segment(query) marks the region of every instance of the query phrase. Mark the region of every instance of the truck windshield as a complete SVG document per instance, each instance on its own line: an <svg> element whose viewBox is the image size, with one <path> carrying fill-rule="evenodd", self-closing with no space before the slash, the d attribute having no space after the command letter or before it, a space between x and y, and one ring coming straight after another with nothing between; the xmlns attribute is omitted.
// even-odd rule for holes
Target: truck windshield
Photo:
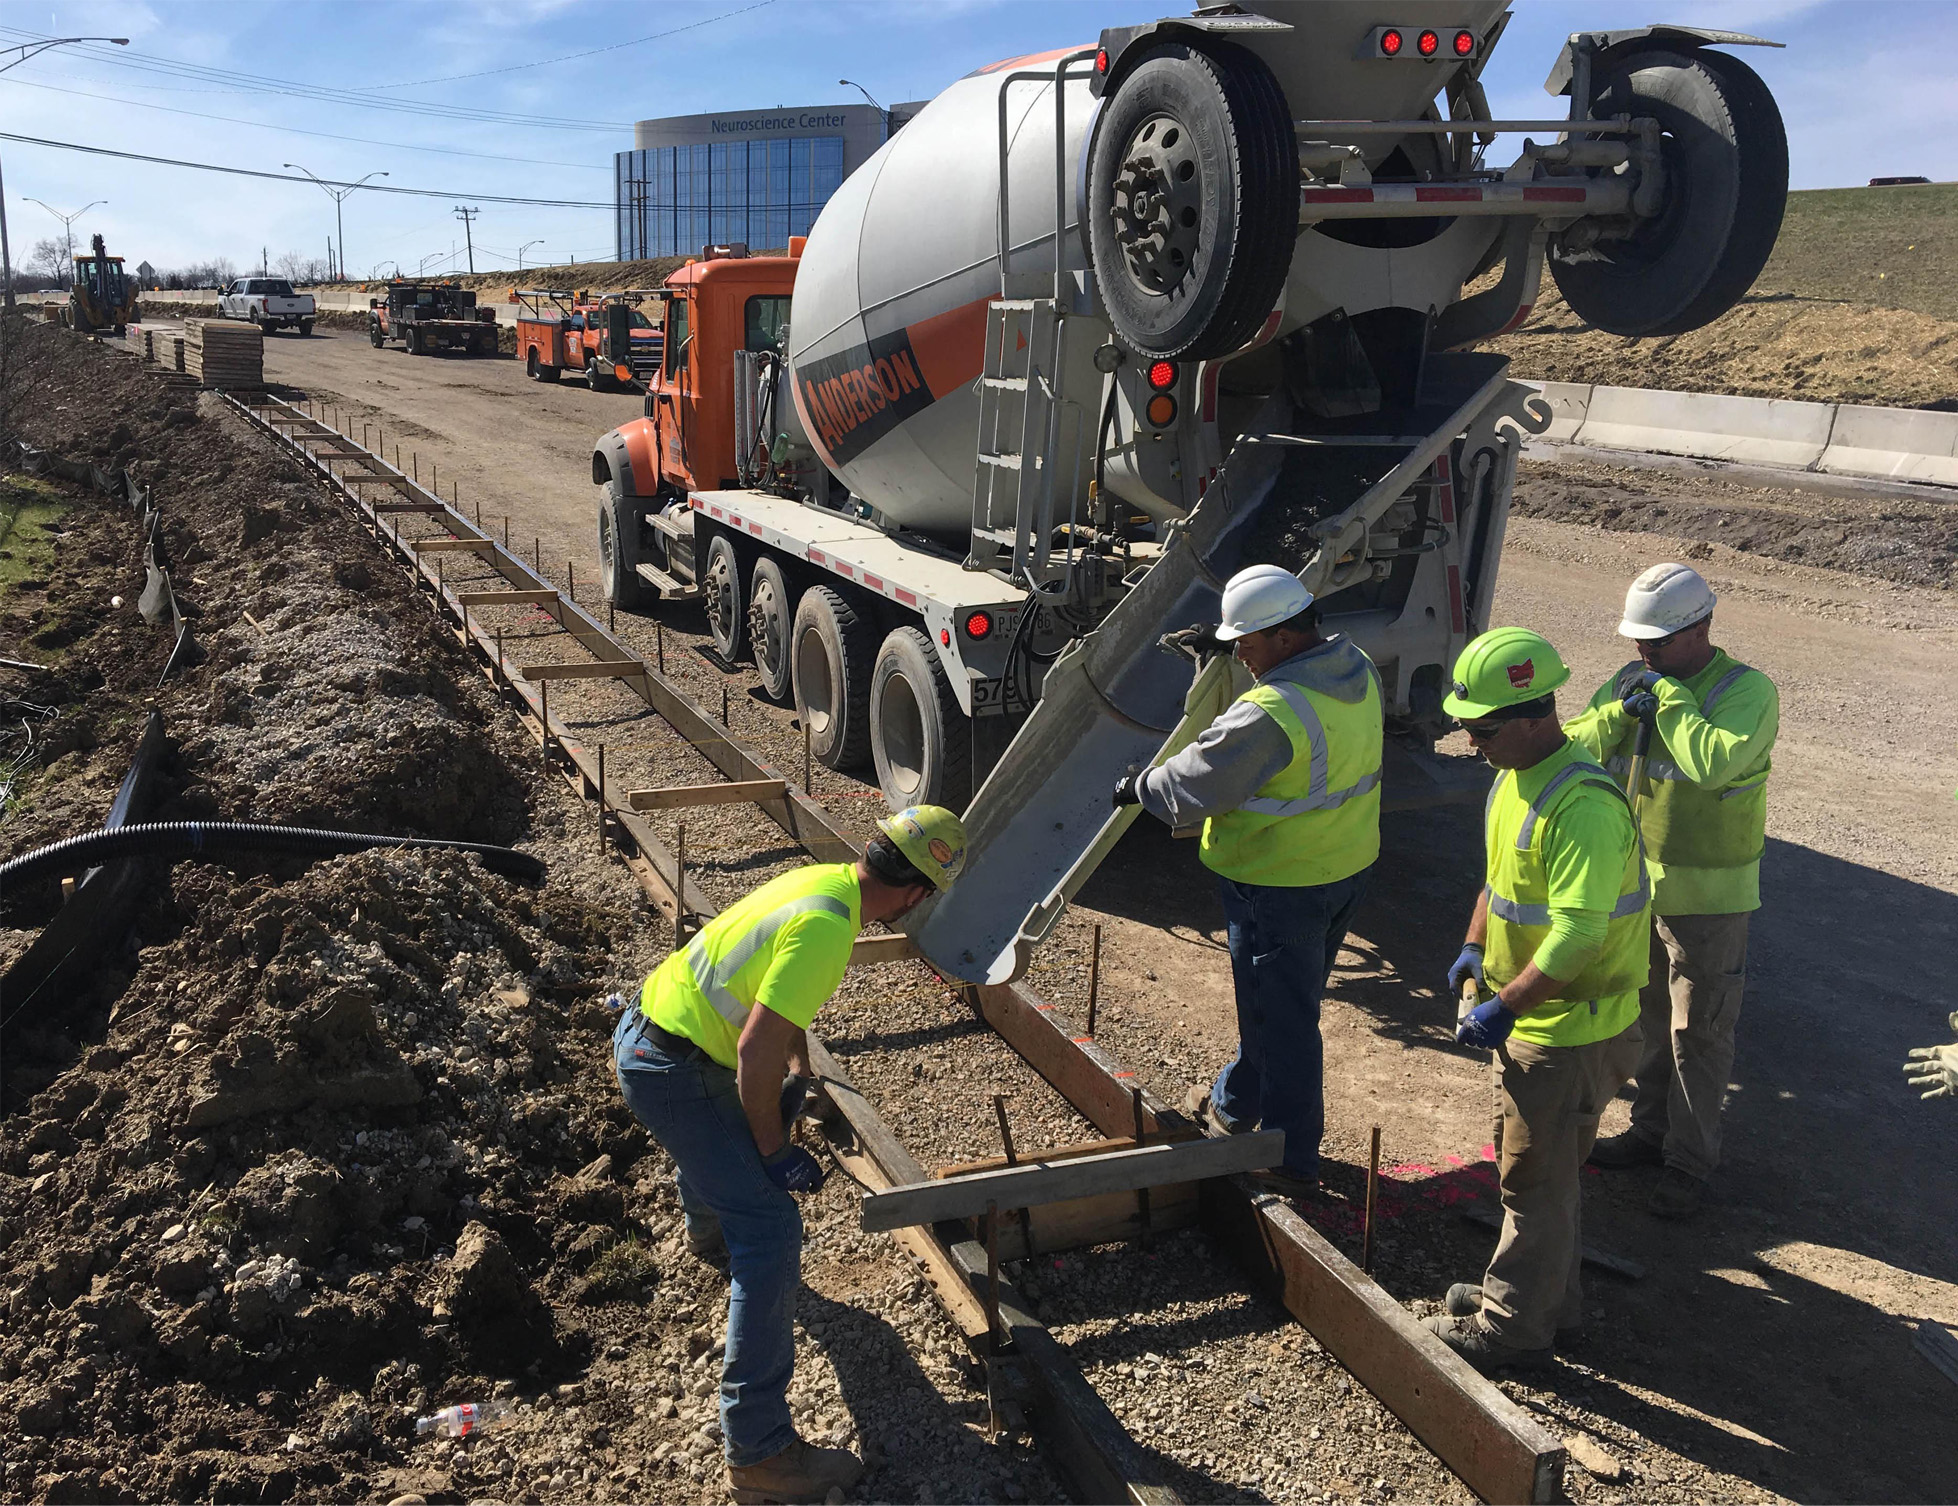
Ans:
<svg viewBox="0 0 1958 1506"><path fill-rule="evenodd" d="M265 295L287 297L294 296L292 285L288 281L282 279L260 281L257 290Z"/></svg>

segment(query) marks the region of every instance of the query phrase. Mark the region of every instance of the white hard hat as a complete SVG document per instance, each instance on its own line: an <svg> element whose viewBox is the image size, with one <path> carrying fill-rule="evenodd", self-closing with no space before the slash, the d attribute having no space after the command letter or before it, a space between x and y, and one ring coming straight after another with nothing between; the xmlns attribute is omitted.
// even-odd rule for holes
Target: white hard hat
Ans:
<svg viewBox="0 0 1958 1506"><path fill-rule="evenodd" d="M1658 563L1638 576L1628 590L1619 634L1628 638L1644 640L1663 638L1695 624L1712 614L1717 599L1704 579L1694 570L1677 562Z"/></svg>
<svg viewBox="0 0 1958 1506"><path fill-rule="evenodd" d="M1242 569L1226 582L1222 595L1221 624L1215 635L1220 641L1233 641L1253 632L1276 627L1312 606L1314 598L1296 576L1276 565L1261 564Z"/></svg>

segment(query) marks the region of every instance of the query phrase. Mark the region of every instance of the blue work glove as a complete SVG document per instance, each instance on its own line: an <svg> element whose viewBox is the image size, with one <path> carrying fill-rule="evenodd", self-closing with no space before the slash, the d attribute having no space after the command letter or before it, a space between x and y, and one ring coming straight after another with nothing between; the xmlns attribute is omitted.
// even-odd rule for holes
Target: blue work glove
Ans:
<svg viewBox="0 0 1958 1506"><path fill-rule="evenodd" d="M791 1073L785 1076L780 1097L781 1120L785 1131L799 1118L816 1083L816 1079Z"/></svg>
<svg viewBox="0 0 1958 1506"><path fill-rule="evenodd" d="M1499 998L1493 998L1479 1005L1459 1022L1457 1028L1457 1042L1478 1049L1494 1049L1509 1037L1518 1017L1502 1005Z"/></svg>
<svg viewBox="0 0 1958 1506"><path fill-rule="evenodd" d="M771 1182L787 1193L815 1193L823 1184L827 1174L811 1152L790 1142L774 1155L763 1157L762 1164Z"/></svg>
<svg viewBox="0 0 1958 1506"><path fill-rule="evenodd" d="M1464 978L1472 974L1479 988L1486 987L1483 958L1484 950L1480 944L1465 943L1461 952L1448 971L1447 978L1450 995L1459 995Z"/></svg>
<svg viewBox="0 0 1958 1506"><path fill-rule="evenodd" d="M1114 786L1112 804L1114 808L1119 809L1129 805L1138 805L1142 803L1137 787L1140 771L1131 771L1123 775Z"/></svg>

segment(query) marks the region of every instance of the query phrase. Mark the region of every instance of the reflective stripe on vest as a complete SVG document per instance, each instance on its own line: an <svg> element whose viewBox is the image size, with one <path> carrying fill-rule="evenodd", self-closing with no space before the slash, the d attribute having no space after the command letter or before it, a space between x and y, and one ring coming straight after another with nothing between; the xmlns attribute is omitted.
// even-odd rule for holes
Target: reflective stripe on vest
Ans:
<svg viewBox="0 0 1958 1506"><path fill-rule="evenodd" d="M809 895L792 900L759 919L717 963L709 958L705 931L693 939L684 955L697 988L710 1004L735 1029L744 1027L750 1011L727 987L744 966L771 942L784 925L795 916L816 911L828 912L848 922L851 910L841 901L828 895Z"/></svg>
<svg viewBox="0 0 1958 1506"><path fill-rule="evenodd" d="M1554 796L1564 785L1574 780L1609 790L1623 801L1623 792L1617 785L1595 776L1599 770L1595 764L1571 763L1554 775L1530 804L1514 845L1518 851L1528 851L1536 824ZM1490 912L1515 925L1548 926L1553 922L1549 904L1526 904L1495 893L1492 886L1484 885ZM1638 841L1638 888L1621 896L1608 917L1615 921L1638 913L1651 901L1652 887L1642 839L1634 822L1634 834ZM1492 804L1496 790L1493 786L1489 799Z"/></svg>
<svg viewBox="0 0 1958 1506"><path fill-rule="evenodd" d="M1242 801L1239 808L1256 814L1286 817L1335 808L1374 789L1380 782L1381 770L1377 768L1353 784L1338 791L1328 791L1329 751L1323 724L1304 689L1291 681L1272 681L1265 687L1278 694L1300 723L1309 745L1309 788L1304 796L1288 800L1255 795Z"/></svg>

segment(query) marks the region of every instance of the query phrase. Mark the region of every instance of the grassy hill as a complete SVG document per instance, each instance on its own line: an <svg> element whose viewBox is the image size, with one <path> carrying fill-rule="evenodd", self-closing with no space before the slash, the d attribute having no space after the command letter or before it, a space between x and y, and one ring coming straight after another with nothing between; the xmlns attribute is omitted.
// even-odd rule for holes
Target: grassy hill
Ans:
<svg viewBox="0 0 1958 1506"><path fill-rule="evenodd" d="M1958 183L1802 191L1791 194L1775 251L1757 283L1756 291L1782 292L1809 299L1829 299L1911 311L1951 321L1958 317Z"/></svg>

